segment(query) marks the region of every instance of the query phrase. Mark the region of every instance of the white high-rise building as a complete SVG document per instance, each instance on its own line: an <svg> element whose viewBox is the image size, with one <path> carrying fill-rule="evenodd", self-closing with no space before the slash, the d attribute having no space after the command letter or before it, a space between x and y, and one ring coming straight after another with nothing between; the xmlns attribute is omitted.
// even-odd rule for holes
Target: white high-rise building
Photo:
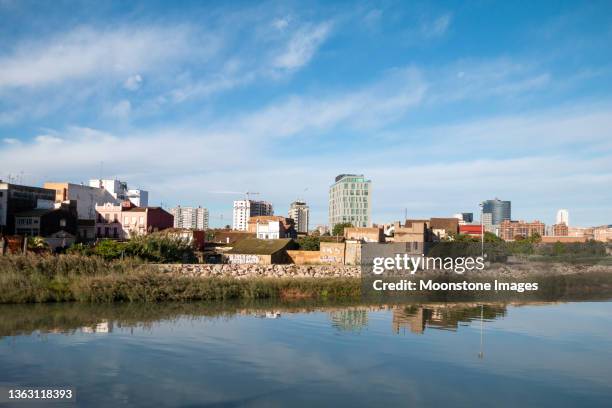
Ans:
<svg viewBox="0 0 612 408"><path fill-rule="evenodd" d="M103 188L109 192L114 198L120 201L128 200L128 189L127 184L128 183L113 179L93 179L89 181L90 187Z"/></svg>
<svg viewBox="0 0 612 408"><path fill-rule="evenodd" d="M332 228L337 224L344 223L350 223L356 227L369 227L372 225L371 214L371 180L367 180L363 175L347 174L340 174L335 179L335 183L329 188L329 227Z"/></svg>
<svg viewBox="0 0 612 408"><path fill-rule="evenodd" d="M148 192L140 189L128 189L127 183L125 182L113 179L91 179L89 182L89 186L99 188L103 188L109 192L116 200L121 201L129 200L135 205L139 207L148 207Z"/></svg>
<svg viewBox="0 0 612 408"><path fill-rule="evenodd" d="M129 189L127 195L128 199L135 205L138 207L148 207L148 192L144 190L136 189Z"/></svg>
<svg viewBox="0 0 612 408"><path fill-rule="evenodd" d="M178 206L170 210L174 218L174 228L182 228L200 230L206 230L209 226L209 213L206 208L198 207L184 207Z"/></svg>
<svg viewBox="0 0 612 408"><path fill-rule="evenodd" d="M563 224L563 223L568 226L569 226L569 213L567 209L560 209L557 211L556 218L556 224Z"/></svg>
<svg viewBox="0 0 612 408"><path fill-rule="evenodd" d="M308 233L309 219L309 208L307 204L303 201L297 201L291 203L288 213L288 217L295 221L295 228L298 233Z"/></svg>
<svg viewBox="0 0 612 408"><path fill-rule="evenodd" d="M246 231L248 230L248 222L250 217L274 215L272 204L265 201L247 200L240 200L234 201L233 208L233 230Z"/></svg>

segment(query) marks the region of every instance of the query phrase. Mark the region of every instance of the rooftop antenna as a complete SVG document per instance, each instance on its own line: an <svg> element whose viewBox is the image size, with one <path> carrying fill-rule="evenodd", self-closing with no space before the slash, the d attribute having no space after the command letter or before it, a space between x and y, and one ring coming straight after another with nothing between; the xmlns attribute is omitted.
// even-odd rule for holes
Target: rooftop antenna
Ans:
<svg viewBox="0 0 612 408"><path fill-rule="evenodd" d="M99 179L102 180L103 174L103 166L104 162L102 161L100 161L100 168Z"/></svg>

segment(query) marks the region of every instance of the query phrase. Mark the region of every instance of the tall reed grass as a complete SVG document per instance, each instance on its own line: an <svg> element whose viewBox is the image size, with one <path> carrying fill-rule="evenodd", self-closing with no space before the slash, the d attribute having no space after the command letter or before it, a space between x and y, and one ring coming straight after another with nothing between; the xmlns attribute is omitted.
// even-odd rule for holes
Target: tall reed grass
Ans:
<svg viewBox="0 0 612 408"><path fill-rule="evenodd" d="M297 279L260 278L248 279L218 278L205 278L163 273L151 266L132 259L106 261L99 257L75 255L45 256L26 255L0 256L0 303L24 303L77 301L82 302L144 302L245 299L288 298L358 298L360 294L360 280L355 278Z"/></svg>

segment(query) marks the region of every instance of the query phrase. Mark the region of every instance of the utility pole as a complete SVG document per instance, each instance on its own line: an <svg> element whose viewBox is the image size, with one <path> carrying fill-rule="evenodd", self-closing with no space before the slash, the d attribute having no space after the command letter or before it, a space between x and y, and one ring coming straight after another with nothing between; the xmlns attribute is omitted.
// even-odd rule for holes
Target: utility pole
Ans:
<svg viewBox="0 0 612 408"><path fill-rule="evenodd" d="M481 209L480 217L481 223L481 255L484 259L484 237L485 233L484 228L484 222L483 218L484 210L484 202L481 202L479 205Z"/></svg>

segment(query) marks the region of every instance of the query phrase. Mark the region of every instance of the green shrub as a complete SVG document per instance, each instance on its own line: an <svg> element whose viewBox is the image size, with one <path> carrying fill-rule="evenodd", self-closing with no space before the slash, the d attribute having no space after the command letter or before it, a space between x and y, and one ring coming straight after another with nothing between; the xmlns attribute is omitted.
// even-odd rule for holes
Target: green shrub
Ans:
<svg viewBox="0 0 612 408"><path fill-rule="evenodd" d="M160 263L175 263L180 262L187 263L197 261L193 247L188 240L176 236L159 233L143 236L138 236L131 239L125 246L125 253L130 256L134 256L146 261Z"/></svg>
<svg viewBox="0 0 612 408"><path fill-rule="evenodd" d="M300 237L297 241L300 250L311 251L316 251L320 250L320 238L317 236L306 236L304 237Z"/></svg>
<svg viewBox="0 0 612 408"><path fill-rule="evenodd" d="M98 242L95 246L93 250L93 254L100 256L106 260L110 260L117 259L121 258L125 251L126 247L125 243L120 242L113 240L105 239Z"/></svg>

